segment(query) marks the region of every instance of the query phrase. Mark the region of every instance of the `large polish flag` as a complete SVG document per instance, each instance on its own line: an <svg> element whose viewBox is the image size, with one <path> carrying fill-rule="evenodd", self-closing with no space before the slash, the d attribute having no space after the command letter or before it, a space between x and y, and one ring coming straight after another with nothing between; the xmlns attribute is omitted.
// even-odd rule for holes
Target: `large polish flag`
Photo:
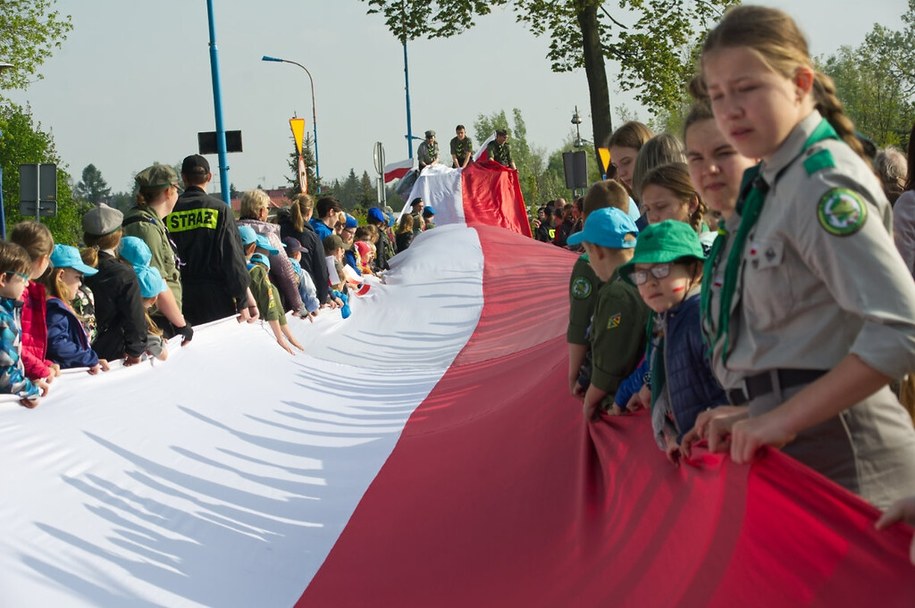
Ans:
<svg viewBox="0 0 915 608"><path fill-rule="evenodd" d="M915 570L906 559L913 530L902 524L879 534L872 528L878 510L774 450L750 466L736 466L723 456L702 453L675 469L655 447L645 415L584 423L579 402L567 394L565 333L568 275L576 256L500 226L463 222L440 223L393 260L390 273L363 298L354 298L350 319L324 311L315 322L289 320L307 351L293 357L280 350L265 327L224 321L199 329L190 347L174 347L167 362L115 369L94 378L78 370L59 378L37 410L25 410L11 400L0 404L0 606L434 607L623 606L872 606L910 608L915 604Z"/></svg>

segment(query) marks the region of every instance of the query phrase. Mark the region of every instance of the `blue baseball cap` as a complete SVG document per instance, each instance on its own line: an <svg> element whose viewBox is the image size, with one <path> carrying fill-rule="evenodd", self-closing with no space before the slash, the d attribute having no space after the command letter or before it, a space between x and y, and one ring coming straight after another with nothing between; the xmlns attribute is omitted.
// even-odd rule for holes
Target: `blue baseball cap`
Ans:
<svg viewBox="0 0 915 608"><path fill-rule="evenodd" d="M354 229L358 227L358 222L355 217L347 213L346 215L345 227L349 229Z"/></svg>
<svg viewBox="0 0 915 608"><path fill-rule="evenodd" d="M141 295L145 299L153 298L169 288L157 268L147 266L133 266L136 273Z"/></svg>
<svg viewBox="0 0 915 608"><path fill-rule="evenodd" d="M56 244L53 249L50 257L51 263L54 268L71 268L81 273L86 276L92 276L97 274L98 270L83 263L81 257L77 248L69 245Z"/></svg>
<svg viewBox="0 0 915 608"><path fill-rule="evenodd" d="M426 205L423 211L423 217L430 217L435 215L435 211L433 207Z"/></svg>
<svg viewBox="0 0 915 608"><path fill-rule="evenodd" d="M119 250L119 256L125 260L133 266L149 266L152 258L151 250L143 240L137 237L129 236L122 238Z"/></svg>
<svg viewBox="0 0 915 608"><path fill-rule="evenodd" d="M257 235L255 231L251 227L246 225L238 226L239 234L240 238L243 245L246 246L252 243L255 243L257 239Z"/></svg>
<svg viewBox="0 0 915 608"><path fill-rule="evenodd" d="M610 207L596 210L589 214L582 230L568 237L567 245L577 245L583 242L614 249L626 249L635 247L639 230L634 222L627 214L616 208Z"/></svg>
<svg viewBox="0 0 915 608"><path fill-rule="evenodd" d="M279 253L278 249L272 245L266 236L258 234L255 239L256 245L258 249L262 249L266 251L271 255L275 255Z"/></svg>

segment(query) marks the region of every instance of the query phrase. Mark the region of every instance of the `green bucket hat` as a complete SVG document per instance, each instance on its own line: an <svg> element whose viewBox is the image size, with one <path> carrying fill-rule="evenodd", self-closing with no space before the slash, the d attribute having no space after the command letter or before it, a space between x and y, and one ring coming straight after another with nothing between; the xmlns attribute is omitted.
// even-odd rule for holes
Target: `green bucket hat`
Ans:
<svg viewBox="0 0 915 608"><path fill-rule="evenodd" d="M171 166L162 164L155 164L141 171L136 175L135 180L138 187L143 188L163 188L174 185L180 189L180 183L178 175Z"/></svg>
<svg viewBox="0 0 915 608"><path fill-rule="evenodd" d="M691 226L684 222L673 220L666 220L655 224L651 224L641 231L637 241L633 258L627 263L620 267L619 275L632 285L630 275L636 264L662 264L687 259L705 260L705 255L697 234Z"/></svg>

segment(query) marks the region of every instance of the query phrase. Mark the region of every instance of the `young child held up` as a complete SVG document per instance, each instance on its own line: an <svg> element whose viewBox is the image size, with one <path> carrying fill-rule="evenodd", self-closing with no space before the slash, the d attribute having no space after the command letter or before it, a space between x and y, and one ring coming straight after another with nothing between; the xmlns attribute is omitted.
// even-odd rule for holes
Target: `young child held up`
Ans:
<svg viewBox="0 0 915 608"><path fill-rule="evenodd" d="M21 335L20 318L22 306L22 295L29 282L32 268L32 261L26 251L20 246L14 243L0 241L0 393L12 394L18 396L21 404L32 409L38 404L39 398L47 394L48 384L43 378L32 381L26 376L21 355Z"/></svg>
<svg viewBox="0 0 915 608"><path fill-rule="evenodd" d="M644 352L645 342L645 329L649 316L649 310L641 300L635 287L620 279L618 269L632 258L638 232L635 222L623 211L611 207L596 210L589 215L582 231L569 236L569 245L583 244L589 258L589 263L597 276L604 284L600 289L592 323L591 337L592 367L591 383L584 395L583 412L586 420L596 419L599 410L616 413L613 403L615 393L620 384L638 365Z"/></svg>
<svg viewBox="0 0 915 608"><path fill-rule="evenodd" d="M47 352L48 358L56 363L63 369L87 367L90 374L109 370L107 361L99 358L96 352L91 348L89 336L82 320L73 307L72 302L77 295L84 276L92 276L97 274L97 270L83 263L77 248L72 246L56 244L51 255L51 269L41 277L47 293L47 331L48 341Z"/></svg>
<svg viewBox="0 0 915 608"><path fill-rule="evenodd" d="M642 406L650 407L655 440L674 465L679 461L679 446L684 434L693 428L698 413L727 403L726 395L710 369L708 352L701 333L700 314L700 288L705 257L698 234L689 224L676 220L665 220L648 226L640 233L633 258L620 269L621 276L630 283L636 285L643 301L655 313L650 324L650 341L647 358L650 365L650 380L639 393Z"/></svg>
<svg viewBox="0 0 915 608"><path fill-rule="evenodd" d="M239 232L251 280L250 288L258 307L260 317L268 323L279 345L290 354L295 354L290 345L304 351L289 329L286 317L282 307L278 291L270 281L268 274L270 267L269 255L275 255L280 252L271 245L265 236L256 234L250 226L239 226Z"/></svg>

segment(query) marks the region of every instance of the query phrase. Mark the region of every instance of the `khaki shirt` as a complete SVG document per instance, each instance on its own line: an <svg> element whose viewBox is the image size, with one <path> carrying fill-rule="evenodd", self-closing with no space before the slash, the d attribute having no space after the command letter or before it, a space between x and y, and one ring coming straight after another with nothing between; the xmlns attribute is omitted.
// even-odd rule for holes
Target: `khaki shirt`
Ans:
<svg viewBox="0 0 915 608"><path fill-rule="evenodd" d="M599 291L591 332L591 344L593 367L591 381L597 388L607 392L608 396L603 403L610 403L622 380L632 373L638 365L645 350L646 328L651 311L642 301L635 287L625 282L615 273L608 282L603 285Z"/></svg>
<svg viewBox="0 0 915 608"><path fill-rule="evenodd" d="M587 253L577 259L573 267L569 282L570 308L569 322L566 337L567 343L587 346L589 342L587 334L596 305L598 297L598 293L602 283L589 265Z"/></svg>
<svg viewBox="0 0 915 608"><path fill-rule="evenodd" d="M714 346L711 356L712 371L725 391L744 387L743 383L744 375L727 368L722 362L722 354L724 347L724 340L717 342L713 340L707 340ZM717 335L721 291L724 280L725 264L720 262L709 282L710 302L712 317L709 324L703 317L703 327L706 337L713 337ZM725 228L730 236L723 249L721 259L726 260L733 246L733 235L737 232L741 217L735 212L729 219L724 221Z"/></svg>
<svg viewBox="0 0 915 608"><path fill-rule="evenodd" d="M896 379L915 368L915 284L892 241L891 208L874 173L844 142L835 139L819 142L801 155L803 145L822 119L816 111L800 123L760 173L770 187L759 219L747 241L731 322L734 344L726 367L746 377L769 369L790 368L830 370L849 353L857 354L866 364ZM805 161L825 148L831 154L835 167L814 170L805 167Z"/></svg>

